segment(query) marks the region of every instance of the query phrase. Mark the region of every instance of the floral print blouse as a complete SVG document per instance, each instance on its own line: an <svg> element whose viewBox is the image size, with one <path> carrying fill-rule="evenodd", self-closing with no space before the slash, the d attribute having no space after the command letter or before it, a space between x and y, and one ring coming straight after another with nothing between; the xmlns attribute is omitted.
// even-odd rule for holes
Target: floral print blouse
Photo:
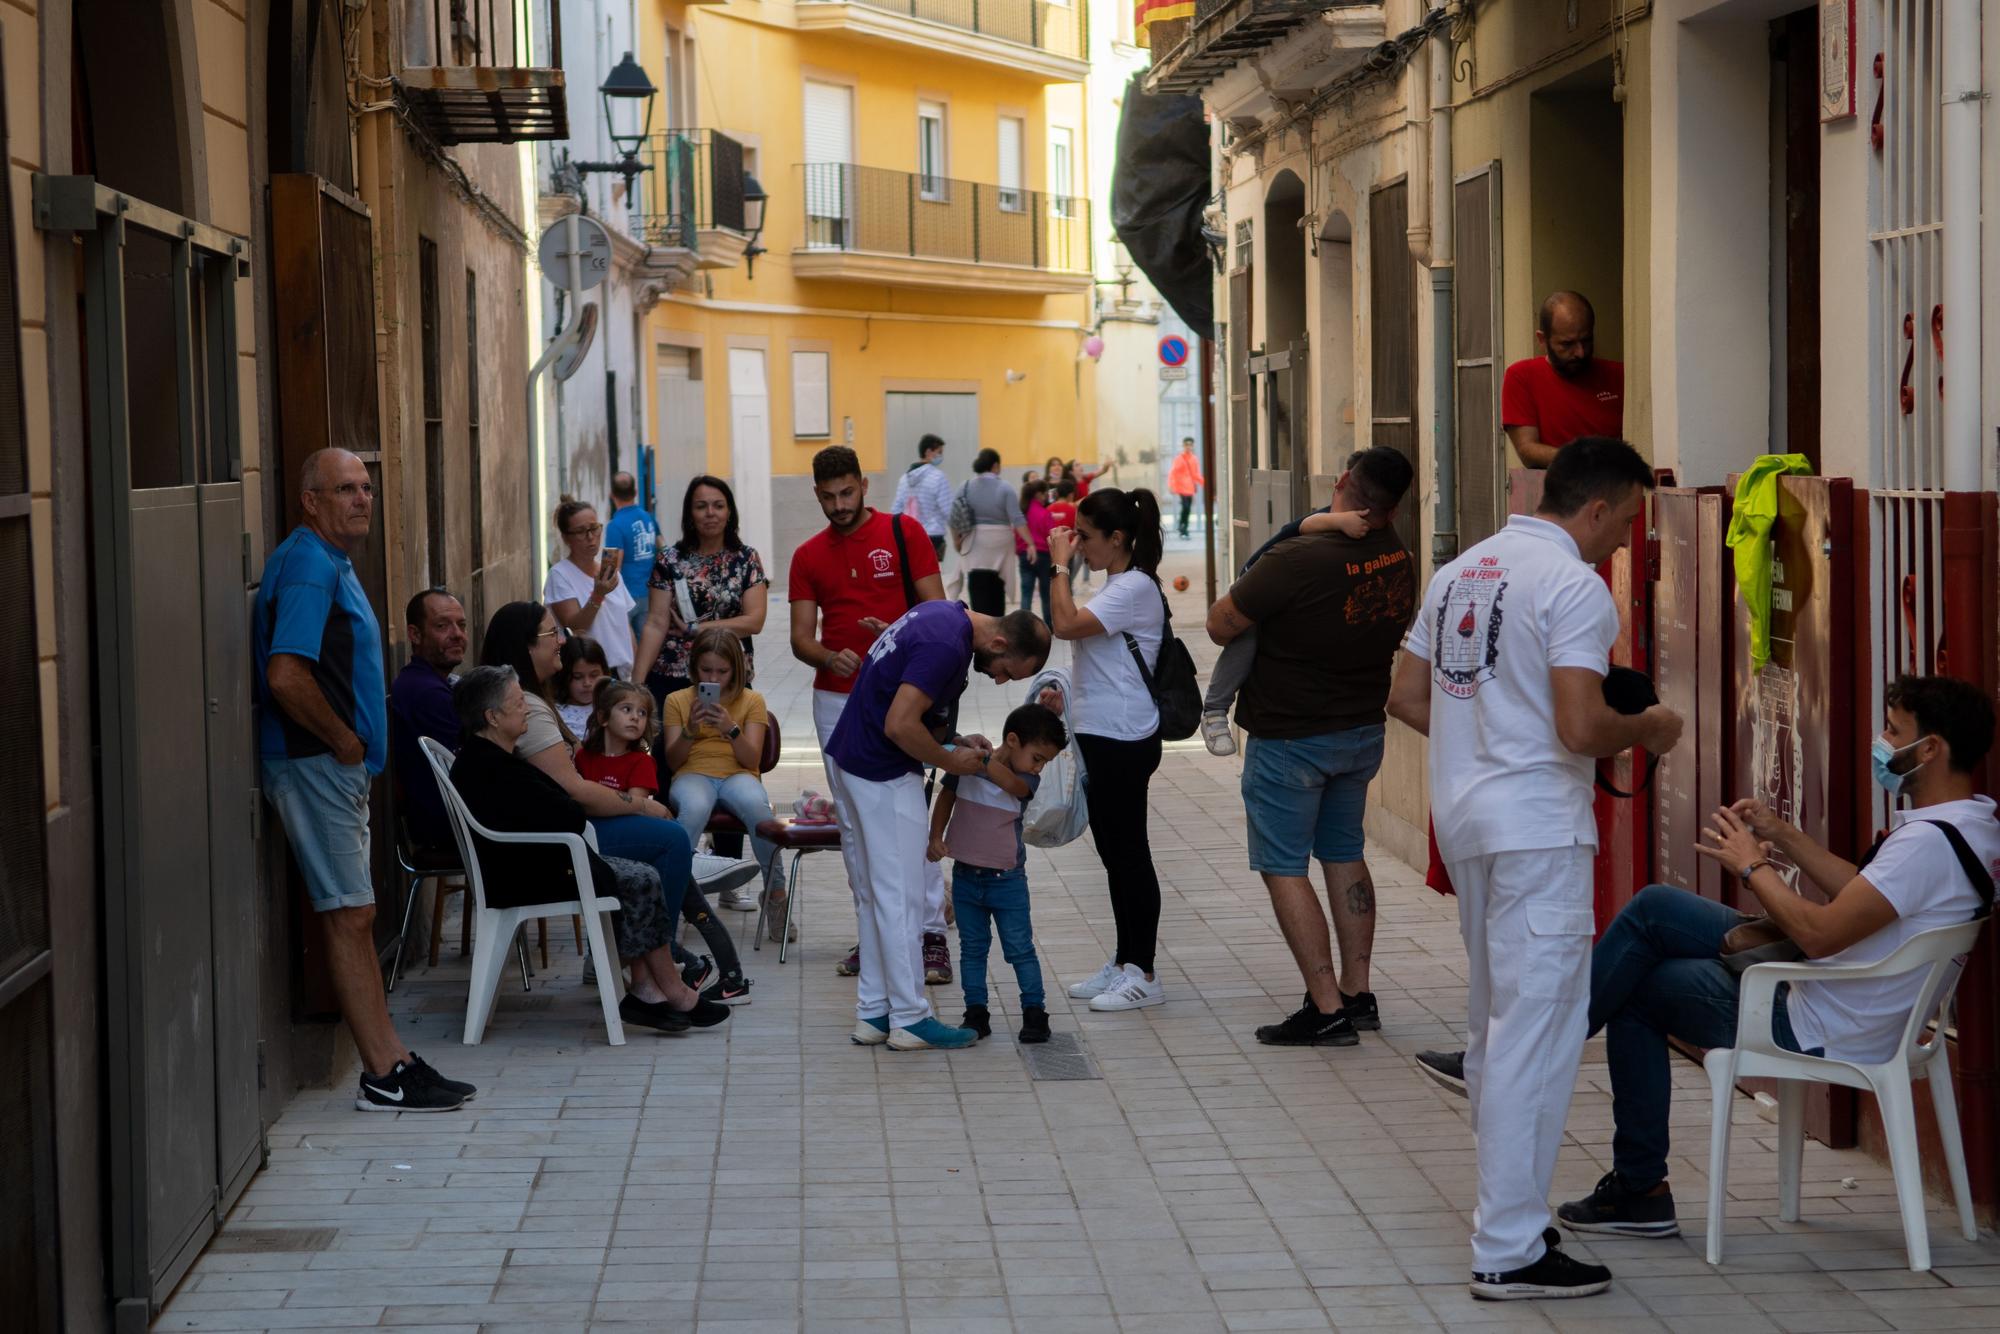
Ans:
<svg viewBox="0 0 2000 1334"><path fill-rule="evenodd" d="M744 594L751 588L770 582L757 552L747 545L734 550L726 548L709 556L698 553L683 554L676 543L664 543L657 552L648 587L672 594L676 578L686 579L698 623L733 618L742 615ZM685 628L667 634L652 672L671 679L688 680L692 675L690 656L695 631ZM747 637L741 639L746 658L753 655L753 641Z"/></svg>

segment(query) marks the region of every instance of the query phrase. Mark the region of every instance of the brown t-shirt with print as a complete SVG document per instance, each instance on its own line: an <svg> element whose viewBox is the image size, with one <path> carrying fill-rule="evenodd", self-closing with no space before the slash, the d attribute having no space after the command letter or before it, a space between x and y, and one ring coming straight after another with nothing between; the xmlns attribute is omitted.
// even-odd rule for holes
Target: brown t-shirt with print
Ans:
<svg viewBox="0 0 2000 1334"><path fill-rule="evenodd" d="M1296 739L1382 723L1395 655L1414 611L1417 592L1414 563L1392 528L1381 528L1357 540L1335 533L1301 535L1277 545L1251 566L1230 591L1235 606L1256 625L1256 658L1238 703L1237 722L1254 737L1273 739Z"/></svg>

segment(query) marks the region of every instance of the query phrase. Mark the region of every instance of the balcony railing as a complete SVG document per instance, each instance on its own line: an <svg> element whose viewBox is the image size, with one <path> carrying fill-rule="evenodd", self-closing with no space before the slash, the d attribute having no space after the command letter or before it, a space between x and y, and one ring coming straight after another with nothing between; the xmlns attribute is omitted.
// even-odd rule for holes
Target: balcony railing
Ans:
<svg viewBox="0 0 2000 1334"><path fill-rule="evenodd" d="M805 251L843 251L1064 272L1087 272L1090 264L1089 199L1073 195L1061 195L923 174L834 163L798 167L806 209Z"/></svg>
<svg viewBox="0 0 2000 1334"><path fill-rule="evenodd" d="M561 48L560 0L404 0L401 11L401 57L395 89L415 120L442 144L566 139L569 133Z"/></svg>
<svg viewBox="0 0 2000 1334"><path fill-rule="evenodd" d="M923 20L1081 60L1088 59L1087 0L1059 3L1054 0L845 0L851 3ZM799 0L801 10L829 0Z"/></svg>
<svg viewBox="0 0 2000 1334"><path fill-rule="evenodd" d="M740 234L744 229L744 173L742 144L727 135L708 130L671 130L652 137L643 155L651 168L638 179L633 216L640 236L647 244L694 250L701 232L717 228Z"/></svg>

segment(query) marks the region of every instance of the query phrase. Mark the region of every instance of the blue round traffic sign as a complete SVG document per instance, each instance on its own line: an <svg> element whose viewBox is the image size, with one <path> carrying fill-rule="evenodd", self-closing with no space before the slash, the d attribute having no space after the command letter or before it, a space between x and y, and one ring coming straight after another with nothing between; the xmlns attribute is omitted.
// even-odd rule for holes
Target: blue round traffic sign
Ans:
<svg viewBox="0 0 2000 1334"><path fill-rule="evenodd" d="M1188 359L1189 349L1186 339L1178 335L1167 335L1160 339L1158 345L1158 355L1162 364L1169 367L1178 367L1184 365Z"/></svg>

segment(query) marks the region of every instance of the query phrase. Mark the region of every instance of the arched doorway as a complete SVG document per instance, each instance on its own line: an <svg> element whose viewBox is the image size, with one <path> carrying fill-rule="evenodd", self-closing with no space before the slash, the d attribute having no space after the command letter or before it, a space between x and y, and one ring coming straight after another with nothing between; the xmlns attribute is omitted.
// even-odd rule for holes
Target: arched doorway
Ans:
<svg viewBox="0 0 2000 1334"><path fill-rule="evenodd" d="M1262 344L1249 360L1252 411L1249 513L1252 545L1256 545L1306 509L1311 451L1309 421L1310 389L1307 324L1306 240L1302 226L1306 210L1305 184L1293 171L1282 170L1275 174L1266 193L1263 214Z"/></svg>
<svg viewBox="0 0 2000 1334"><path fill-rule="evenodd" d="M1319 303L1315 344L1319 411L1312 468L1317 476L1338 476L1357 443L1354 395L1354 271L1352 225L1344 213L1334 210L1320 229L1317 250Z"/></svg>

